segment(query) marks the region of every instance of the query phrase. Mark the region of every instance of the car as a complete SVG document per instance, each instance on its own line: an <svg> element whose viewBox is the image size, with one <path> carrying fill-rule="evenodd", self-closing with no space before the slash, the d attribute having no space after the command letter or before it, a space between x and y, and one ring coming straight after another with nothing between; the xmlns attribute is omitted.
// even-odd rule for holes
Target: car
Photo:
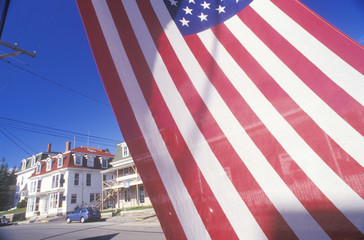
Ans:
<svg viewBox="0 0 364 240"><path fill-rule="evenodd" d="M101 215L99 210L95 208L89 207L85 208L81 208L77 209L72 213L68 214L66 217L66 223L70 223L73 221L79 221L82 223L86 222L87 221L97 221L101 219Z"/></svg>
<svg viewBox="0 0 364 240"><path fill-rule="evenodd" d="M9 224L9 220L4 216L0 216L0 224L1 226L8 225Z"/></svg>

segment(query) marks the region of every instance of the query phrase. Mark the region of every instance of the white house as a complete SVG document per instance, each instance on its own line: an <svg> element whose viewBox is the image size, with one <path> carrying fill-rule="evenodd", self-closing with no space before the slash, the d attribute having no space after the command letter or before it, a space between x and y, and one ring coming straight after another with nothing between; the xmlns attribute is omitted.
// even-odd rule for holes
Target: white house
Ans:
<svg viewBox="0 0 364 240"><path fill-rule="evenodd" d="M140 206L151 206L151 202L147 194L142 181L138 173L133 160L131 156L128 148L125 142L123 142L119 144L118 143L116 153L114 159L110 163L113 167L108 169L101 172L103 175L112 174L113 176L111 179L104 177L102 193L102 203L99 205L105 207L112 206L118 208L124 208Z"/></svg>
<svg viewBox="0 0 364 240"><path fill-rule="evenodd" d="M66 151L40 161L36 163L35 171L30 177L27 209L26 218L38 215L44 216L57 215L64 215L68 212L72 211L77 207L89 206L100 195L102 188L102 179L100 171L109 168L109 163L115 156L103 150L90 147L80 147L70 150L71 143L67 141Z"/></svg>
<svg viewBox="0 0 364 240"><path fill-rule="evenodd" d="M51 144L48 144L47 152L42 152L25 159L22 160L22 163L20 168L18 172L14 173L17 177L16 190L14 202L14 206L16 206L18 202L28 197L29 177L33 174L36 167L36 164L42 160L46 159L46 158L55 156L60 153L58 152L51 152Z"/></svg>

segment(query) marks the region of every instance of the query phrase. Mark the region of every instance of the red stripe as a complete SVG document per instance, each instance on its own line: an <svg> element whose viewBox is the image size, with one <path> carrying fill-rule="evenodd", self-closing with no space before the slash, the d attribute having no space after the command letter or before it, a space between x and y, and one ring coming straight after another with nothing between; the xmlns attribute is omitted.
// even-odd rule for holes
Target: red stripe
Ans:
<svg viewBox="0 0 364 240"><path fill-rule="evenodd" d="M338 229L350 229L355 233L359 232L346 218L314 184L294 161L289 161L294 173L287 175L283 172L280 160L279 155L283 156L288 155L279 143L264 126L258 118L234 88L222 74L217 78L216 69L211 60L205 60L204 69L207 74L212 67L216 71L208 77L212 79L216 78L220 80L225 79L222 84L218 81L212 80L221 95L225 100L231 110L252 139L279 175L299 200L316 220L331 237L336 235ZM276 108L283 114L293 110L299 109L285 93L265 71L241 45L224 25L221 25L212 29L214 33L222 44L238 64L253 81L261 91ZM323 219L322 213L317 212L317 209L324 209L330 212L332 219L335 219L338 224L337 229L333 230L331 225ZM292 118L285 117L295 128L297 121L303 116L305 121L309 117L302 112ZM321 131L318 129L310 130L305 122L298 122L306 126L306 131L309 131L311 138L315 138L315 131ZM201 53L203 46L199 46L195 51L199 51ZM251 128L252 124L259 127ZM297 187L297 182L301 183ZM309 122L312 126L312 121Z"/></svg>
<svg viewBox="0 0 364 240"><path fill-rule="evenodd" d="M245 14L240 15L242 20L274 53L278 57L313 91L333 109L338 114L360 133L364 136L364 123L362 120L362 116L364 116L364 108L354 99L332 81L295 48L258 15L252 8L249 7L244 10Z"/></svg>
<svg viewBox="0 0 364 240"><path fill-rule="evenodd" d="M265 233L270 235L274 231L280 230L280 233L274 232L274 234L284 237L295 238L294 234L264 193L234 150L207 109L199 95L192 84L177 57L174 53L174 51L163 31L162 27L150 9L149 3L142 3L138 2L141 10L144 16L148 16L145 20L149 28L154 30L151 33L155 43L158 47L159 52L164 61L175 84L200 130L207 140L212 150L229 176L235 187L246 202L249 202L250 209ZM271 226L272 222L265 218L267 216L274 216L274 226ZM211 227L216 229L217 225L209 221L207 227ZM217 237L218 235L211 233L211 236ZM161 114L167 111L163 108ZM188 151L187 146L183 153ZM166 120L166 115L161 118ZM261 198L257 200L257 195ZM183 160L186 161L186 155ZM253 199L258 201L252 202ZM140 61L136 63L140 65ZM259 201L261 205L257 205ZM153 115L158 117L158 114ZM223 235L224 238L229 238Z"/></svg>
<svg viewBox="0 0 364 240"><path fill-rule="evenodd" d="M308 8L302 3L297 0L270 0L291 18L300 25L322 43L341 58L348 63L354 68L363 74L364 74L364 48L346 35L337 29L315 13Z"/></svg>
<svg viewBox="0 0 364 240"><path fill-rule="evenodd" d="M364 114L363 108L353 99L333 83L313 65L296 50L273 29L256 14L251 8L247 8L244 14L238 15L242 20L276 55L298 75L302 81L311 86L321 94L321 98L327 99L346 120L350 119L352 124L356 126L357 130L361 129L364 134L364 124L361 118ZM274 82L268 86L266 81L262 81L256 77L255 83L275 107L295 129L300 135L321 158L352 188L362 197L364 197L364 189L348 180L345 176L356 175L362 175L362 169L360 164L351 157L337 144L330 137L326 137L326 133L310 119L308 115L302 113L301 117L308 120L298 123L296 119L285 114L299 108L279 86ZM281 99L289 99L283 105ZM240 59L239 55L235 54L235 59ZM335 153L330 149L334 147ZM245 68L247 72L251 69ZM240 65L244 65L243 61ZM325 147L322 143L326 143Z"/></svg>
<svg viewBox="0 0 364 240"><path fill-rule="evenodd" d="M224 213L218 203L206 181L202 175L191 154L169 111L148 67L138 43L126 16L120 2L110 1L109 5L120 36L125 47L129 60L132 65L142 91L155 120L164 141L179 173L208 231L210 235L219 238L237 239L236 235ZM162 35L162 28L158 29L155 26L156 17L151 10L150 3L143 2L143 4L138 2L142 15L146 16L148 24L152 22L154 27L152 33L156 36Z"/></svg>
<svg viewBox="0 0 364 240"><path fill-rule="evenodd" d="M91 1L79 0L77 2L95 59L106 90L121 129L142 179L150 198L164 232L170 239L185 239L186 237L165 189L162 181L159 176L155 165L151 157L130 105L128 102L126 94L121 84L120 79L116 70L108 48L94 10Z"/></svg>

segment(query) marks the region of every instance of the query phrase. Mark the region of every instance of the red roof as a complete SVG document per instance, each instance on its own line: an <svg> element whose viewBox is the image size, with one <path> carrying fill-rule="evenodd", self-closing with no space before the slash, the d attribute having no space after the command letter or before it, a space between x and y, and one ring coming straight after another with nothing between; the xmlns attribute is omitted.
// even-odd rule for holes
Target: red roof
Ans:
<svg viewBox="0 0 364 240"><path fill-rule="evenodd" d="M73 149L68 152L62 154L63 156L63 165L60 167L58 167L58 157L57 156L51 157L52 161L52 165L50 170L46 172L47 160L48 158L41 161L40 162L41 166L41 170L39 174L35 170L31 177L39 176L48 173L61 169L63 169L69 167L75 168L92 169L104 169L101 167L100 158L98 157L107 157L109 158L108 163L110 163L114 157L114 155L104 151L104 150L91 147L78 147L74 149ZM74 157L74 153L76 153L77 152L85 154L82 158L82 164L81 166L75 165ZM87 164L87 160L85 156L88 156L86 155L91 155L95 156L94 161L94 166L92 167L88 167ZM110 166L110 164L108 164L108 169Z"/></svg>

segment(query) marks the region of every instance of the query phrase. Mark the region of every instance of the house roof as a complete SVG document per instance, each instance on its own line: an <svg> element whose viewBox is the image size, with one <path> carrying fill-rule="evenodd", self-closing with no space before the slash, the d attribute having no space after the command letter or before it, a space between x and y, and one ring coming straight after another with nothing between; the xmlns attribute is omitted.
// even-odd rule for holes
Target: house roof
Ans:
<svg viewBox="0 0 364 240"><path fill-rule="evenodd" d="M114 155L107 152L103 150L90 147L78 147L62 154L63 156L63 163L61 167L58 167L58 158L59 154L55 156L41 160L40 162L41 166L41 169L39 173L35 170L33 174L29 177L31 178L36 176L40 176L46 174L62 169L70 167L74 168L87 169L103 169L101 166L100 157L108 157L108 163L110 163ZM75 165L74 156L75 153L82 153L82 162L81 166ZM87 166L87 156L94 156L94 166L92 167ZM50 170L46 170L47 163L49 160L53 162ZM108 168L111 166L108 164Z"/></svg>

